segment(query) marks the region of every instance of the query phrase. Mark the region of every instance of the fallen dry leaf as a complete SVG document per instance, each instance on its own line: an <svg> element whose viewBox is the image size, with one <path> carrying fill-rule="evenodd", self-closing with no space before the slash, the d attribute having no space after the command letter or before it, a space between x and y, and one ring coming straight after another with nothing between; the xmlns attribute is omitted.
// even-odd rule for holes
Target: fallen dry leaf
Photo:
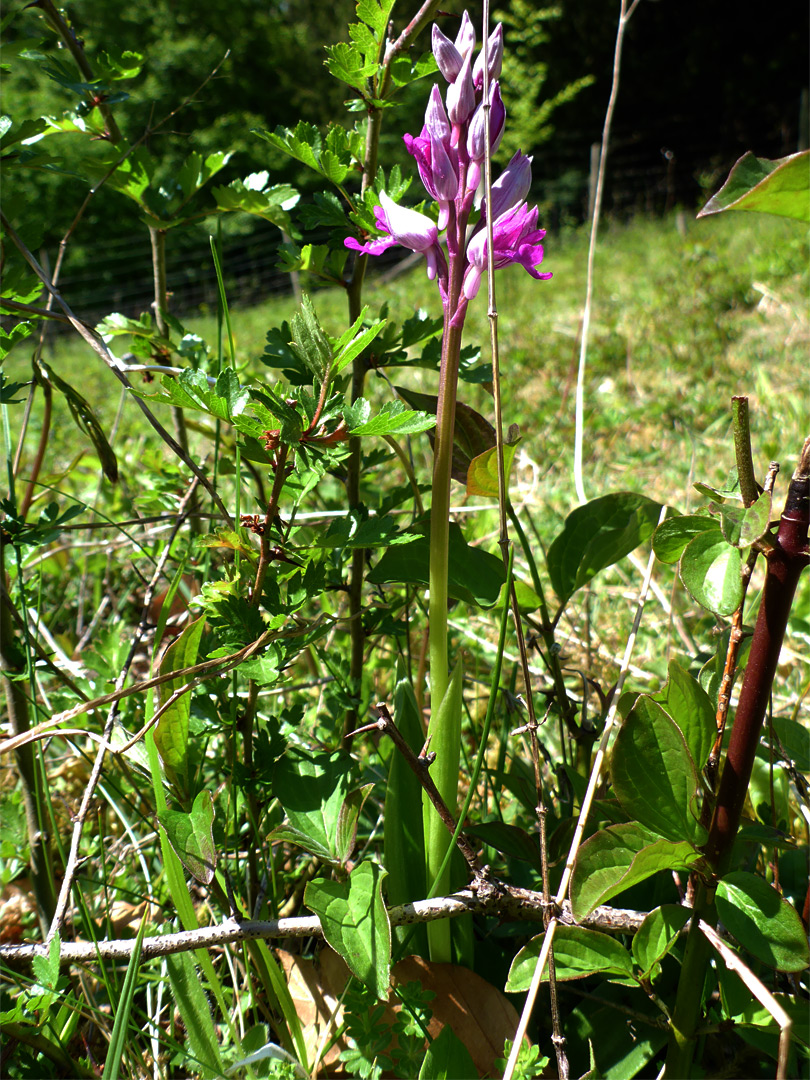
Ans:
<svg viewBox="0 0 810 1080"><path fill-rule="evenodd" d="M427 1029L433 1039L448 1024L468 1050L480 1075L491 1075L495 1060L502 1056L505 1038L513 1038L518 1022L518 1014L502 992L471 970L457 965L432 963L414 955L399 961L392 970L393 985L403 985L415 981L435 995L430 1004L433 1015ZM299 957L284 950L276 950L303 1028L310 1061L342 1023L344 1013L339 1000L350 975L343 959L327 946L319 954L317 962ZM345 1075L338 1057L347 1044L340 1040L328 1053L321 1064L318 1075L336 1077ZM393 1024L402 1006L392 989L382 1023Z"/></svg>

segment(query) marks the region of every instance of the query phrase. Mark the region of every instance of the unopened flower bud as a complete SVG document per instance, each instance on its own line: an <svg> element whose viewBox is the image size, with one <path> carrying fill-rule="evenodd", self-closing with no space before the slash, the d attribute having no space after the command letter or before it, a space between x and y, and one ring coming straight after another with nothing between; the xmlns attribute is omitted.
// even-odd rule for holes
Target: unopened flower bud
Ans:
<svg viewBox="0 0 810 1080"><path fill-rule="evenodd" d="M463 58L456 46L446 37L435 23L432 29L432 50L438 66L442 74L449 83L453 83L461 70Z"/></svg>
<svg viewBox="0 0 810 1080"><path fill-rule="evenodd" d="M439 139L446 142L450 139L451 127L442 99L438 85L434 84L431 93L425 115L425 127L430 137Z"/></svg>
<svg viewBox="0 0 810 1080"><path fill-rule="evenodd" d="M447 89L447 114L454 128L464 124L469 120L475 108L475 92L472 81L471 72L471 53L468 53L456 80Z"/></svg>
<svg viewBox="0 0 810 1080"><path fill-rule="evenodd" d="M489 76L490 81L498 79L501 73L503 56L503 30L502 25L498 24L488 40L487 53ZM475 88L480 90L483 86L483 74L484 54L483 47L476 59L473 70L473 81Z"/></svg>
<svg viewBox="0 0 810 1080"><path fill-rule="evenodd" d="M466 8L462 15L460 30L455 41L455 46L463 58L471 53L475 46L476 39L475 30Z"/></svg>
<svg viewBox="0 0 810 1080"><path fill-rule="evenodd" d="M476 110L469 125L467 144L468 155L472 161L482 161L485 156L485 111L483 101ZM492 86L490 97L491 102L489 119L491 154L495 153L500 143L504 131L506 114L499 89L499 85L496 81Z"/></svg>

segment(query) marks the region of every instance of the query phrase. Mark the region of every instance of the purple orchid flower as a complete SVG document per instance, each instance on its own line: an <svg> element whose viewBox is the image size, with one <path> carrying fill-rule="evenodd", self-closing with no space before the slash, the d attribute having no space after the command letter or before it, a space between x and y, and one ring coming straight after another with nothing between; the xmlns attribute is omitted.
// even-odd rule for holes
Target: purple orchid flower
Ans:
<svg viewBox="0 0 810 1080"><path fill-rule="evenodd" d="M523 202L504 213L493 222L494 267L497 269L515 262L522 265L532 277L539 280L552 278L552 273L542 273L537 269L543 258L543 248L540 242L545 236L545 230L536 228L538 215L537 207L530 208ZM463 281L463 294L468 300L474 298L478 291L482 275L487 263L487 234L485 228L481 227L467 245L466 253L469 264Z"/></svg>
<svg viewBox="0 0 810 1080"><path fill-rule="evenodd" d="M377 227L390 235L375 239L364 245L350 236L344 242L345 246L361 254L378 255L396 244L425 255L427 263L427 275L430 280L436 278L438 269L444 262L444 256L438 244L438 228L433 220L417 211L397 205L385 192L380 192L381 205L374 208Z"/></svg>
<svg viewBox="0 0 810 1080"><path fill-rule="evenodd" d="M429 279L438 279L447 326L462 326L468 301L477 294L487 259L486 219L493 218L494 267L518 263L535 279L550 279L551 273L541 273L544 231L537 228L538 209L525 203L531 186L531 158L518 151L492 186L490 205L482 207L481 220L467 243L469 218L474 206L481 206L480 176L486 153L485 111L483 105L484 62L482 52L474 59L475 31L466 11L454 42L433 26L433 51L439 68L449 85L444 98L438 84L432 88L421 134L404 136L405 145L416 162L426 192L438 205L438 223L418 212L400 207L383 192L375 212L377 226L385 235L362 244L352 237L344 240L348 249L376 256L396 244L425 255ZM487 39L487 74L490 81L490 152L497 150L504 132L506 115L498 81L503 59L503 29L499 24ZM445 231L446 258L437 236ZM457 283L451 297L450 280Z"/></svg>

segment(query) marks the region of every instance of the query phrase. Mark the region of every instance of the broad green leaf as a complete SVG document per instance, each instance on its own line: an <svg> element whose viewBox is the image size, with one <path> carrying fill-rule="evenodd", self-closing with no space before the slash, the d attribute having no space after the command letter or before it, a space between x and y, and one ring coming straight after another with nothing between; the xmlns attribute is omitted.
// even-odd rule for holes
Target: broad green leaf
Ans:
<svg viewBox="0 0 810 1080"><path fill-rule="evenodd" d="M188 724L191 704L190 693L185 692L171 704L161 716L155 731L155 741L168 778L184 794L188 792ZM196 664L199 645L206 619L204 614L185 628L179 637L165 652L160 665L160 675ZM157 688L157 698L160 705L164 705L174 693L185 685L185 681L179 677L162 684Z"/></svg>
<svg viewBox="0 0 810 1080"><path fill-rule="evenodd" d="M297 355L320 383L328 377L333 357L332 349L327 336L320 324L309 296L304 294L300 309L291 319L291 329L294 337L290 344Z"/></svg>
<svg viewBox="0 0 810 1080"><path fill-rule="evenodd" d="M76 424L90 439L96 451L105 476L114 484L118 478L118 466L116 456L92 408L83 396L73 387L62 379L48 364L41 360L40 365L49 381L65 398L70 412Z"/></svg>
<svg viewBox="0 0 810 1080"><path fill-rule="evenodd" d="M658 837L634 822L610 826L598 832L584 843L578 852L571 884L571 900L574 917L580 921L594 910L631 886L650 877L660 871L687 870L699 863L701 855L688 843L673 843Z"/></svg>
<svg viewBox="0 0 810 1080"><path fill-rule="evenodd" d="M469 466L467 476L467 494L473 496L497 498L499 494L498 487L498 458L497 447L488 450L472 459ZM504 444L504 466L505 484L508 491L510 472L519 441Z"/></svg>
<svg viewBox="0 0 810 1080"><path fill-rule="evenodd" d="M449 547L449 569L448 592L452 598L483 607L492 607L497 601L506 576L502 560L480 549L467 545L459 526L453 522L450 526ZM366 577L371 584L402 583L429 585L429 529L422 528L412 544L388 548Z"/></svg>
<svg viewBox="0 0 810 1080"><path fill-rule="evenodd" d="M741 575L741 555L739 549L729 544L722 536L715 532L704 532L694 537L686 547L681 557L679 572L684 586L697 603L718 615L728 616L738 609L743 597Z"/></svg>
<svg viewBox="0 0 810 1080"><path fill-rule="evenodd" d="M437 708L432 708L428 729L428 737L436 757L431 769L431 776L441 797L454 816L457 808L463 698L462 697L463 675L462 662L458 661L452 673L443 697ZM433 895L443 895L449 891L451 879L450 862L441 870L450 845L451 835L424 791L422 797L422 809L425 849L426 882ZM427 925L431 957L449 960L451 952L451 930L448 920Z"/></svg>
<svg viewBox="0 0 810 1080"><path fill-rule="evenodd" d="M667 904L653 909L646 917L633 938L632 947L632 954L644 977L649 976L653 968L670 950L676 942L681 931L688 921L692 913L691 909L677 904Z"/></svg>
<svg viewBox="0 0 810 1080"><path fill-rule="evenodd" d="M723 535L727 542L738 548L745 548L762 538L768 530L770 519L772 497L770 492L763 492L750 507L727 505L721 509L721 526Z"/></svg>
<svg viewBox="0 0 810 1080"><path fill-rule="evenodd" d="M206 1080L225 1076L225 1067L220 1057L219 1046L210 1011L208 1000L191 954L185 952L167 956L166 961L174 1004L178 1011L185 1027L193 1063L187 1060L186 1064Z"/></svg>
<svg viewBox="0 0 810 1080"><path fill-rule="evenodd" d="M465 829L465 835L473 836L501 853L531 863L539 872L541 868L540 852L537 838L531 836L522 828L496 821L479 824Z"/></svg>
<svg viewBox="0 0 810 1080"><path fill-rule="evenodd" d="M343 957L352 973L368 987L378 999L388 1000L391 955L391 934L388 915L382 896L382 883L387 873L374 862L364 861L353 870L346 881L313 881L306 884L304 903L319 917L326 941Z"/></svg>
<svg viewBox="0 0 810 1080"><path fill-rule="evenodd" d="M718 915L723 924L742 946L764 963L778 970L789 972L801 971L810 964L810 950L805 932L798 914L789 902L761 878L743 871L736 871L726 875L717 886L716 903Z"/></svg>
<svg viewBox="0 0 810 1080"><path fill-rule="evenodd" d="M387 435L410 435L433 429L436 424L435 416L428 413L406 409L401 401L385 402L378 414L350 427L349 432L352 436ZM356 401L352 407L353 409L360 403Z"/></svg>
<svg viewBox="0 0 810 1080"><path fill-rule="evenodd" d="M810 773L810 732L804 724L786 717L773 717L773 723L774 731L784 752L801 773Z"/></svg>
<svg viewBox="0 0 810 1080"><path fill-rule="evenodd" d="M372 782L351 791L343 802L339 810L335 838L335 850L340 866L344 867L354 852L359 816L363 806L374 786Z"/></svg>
<svg viewBox="0 0 810 1080"><path fill-rule="evenodd" d="M310 850L317 846L317 855L332 863L339 863L337 836L341 808L351 789L352 760L347 753L310 752L300 747L291 746L275 765L273 771L273 793L279 800L288 818L289 826L282 825L270 835L281 837L281 831L286 829L285 838L292 838L289 832L290 826L301 837L300 844Z"/></svg>
<svg viewBox="0 0 810 1080"><path fill-rule="evenodd" d="M650 538L658 522L662 505L644 496L629 492L620 492L601 497L575 509L567 518L562 531L553 541L548 552L547 563L549 575L560 605L564 605L573 593L586 584L601 570L618 561Z"/></svg>
<svg viewBox="0 0 810 1080"><path fill-rule="evenodd" d="M496 436L494 428L488 420L478 412L461 402L456 402L453 455L451 473L454 479L466 485L471 461L496 445ZM423 394L395 385L396 393L412 407L435 415L438 399L435 395Z"/></svg>
<svg viewBox="0 0 810 1080"><path fill-rule="evenodd" d="M786 994L777 993L773 995L778 1003L790 1015L793 1022L791 1037L801 1042L805 1047L810 1046L810 1012L807 1008L806 1000L795 1000ZM751 999L750 991L744 988L746 999L745 1006L734 1016L735 1024L752 1026L761 1029L767 1029L779 1034L779 1024L766 1007L756 1000Z"/></svg>
<svg viewBox="0 0 810 1080"><path fill-rule="evenodd" d="M780 159L771 160L758 158L749 151L736 162L723 186L707 203L697 216L701 217L730 210L760 211L788 217L810 223L810 151L805 150Z"/></svg>
<svg viewBox="0 0 810 1080"><path fill-rule="evenodd" d="M556 930L553 943L556 978L561 981L569 981L600 973L607 975L632 976L633 966L631 955L620 942L606 934L576 926L559 925ZM545 936L541 934L531 940L517 955L512 963L505 989L507 993L526 991L529 987ZM548 965L543 975L543 981L548 981Z"/></svg>
<svg viewBox="0 0 810 1080"><path fill-rule="evenodd" d="M177 856L192 876L207 885L213 880L216 862L216 852L213 836L214 811L212 793L204 790L198 793L190 813L168 810L158 813L157 818Z"/></svg>
<svg viewBox="0 0 810 1080"><path fill-rule="evenodd" d="M611 781L616 795L623 809L643 826L672 842L698 842L697 800L698 782L697 772L681 731L676 724L653 699L641 694L624 721L614 744L611 760Z"/></svg>
<svg viewBox="0 0 810 1080"><path fill-rule="evenodd" d="M679 727L696 768L700 770L705 764L716 737L716 711L708 695L699 682L695 679L675 661L671 660L669 664L667 682L661 691L652 696L652 700L660 704Z"/></svg>
<svg viewBox="0 0 810 1080"><path fill-rule="evenodd" d="M418 1076L418 1080L465 1080L477 1076L478 1072L467 1048L449 1024L445 1024L439 1033L428 1046Z"/></svg>
<svg viewBox="0 0 810 1080"><path fill-rule="evenodd" d="M653 534L652 547L657 558L663 563L674 563L678 561L689 542L698 534L710 532L719 533L720 529L716 518L694 515L684 515L667 519L658 526Z"/></svg>

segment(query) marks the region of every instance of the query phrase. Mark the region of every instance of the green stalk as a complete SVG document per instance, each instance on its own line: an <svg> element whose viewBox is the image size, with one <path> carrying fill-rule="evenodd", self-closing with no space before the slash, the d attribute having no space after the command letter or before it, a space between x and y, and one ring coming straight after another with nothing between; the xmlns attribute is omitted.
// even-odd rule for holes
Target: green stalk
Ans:
<svg viewBox="0 0 810 1080"><path fill-rule="evenodd" d="M451 683L448 676L448 584L451 469L462 327L450 325L461 295L463 260L453 258L446 308L435 435L430 532L429 599L429 639L431 714L428 730L431 751L437 755L431 775L443 800L453 814L457 806L461 724L461 667L457 666ZM449 886L449 868L439 873L451 838L425 796L423 800L426 866L429 879L443 892ZM451 962L451 933L449 924L443 921L427 924L431 961Z"/></svg>

